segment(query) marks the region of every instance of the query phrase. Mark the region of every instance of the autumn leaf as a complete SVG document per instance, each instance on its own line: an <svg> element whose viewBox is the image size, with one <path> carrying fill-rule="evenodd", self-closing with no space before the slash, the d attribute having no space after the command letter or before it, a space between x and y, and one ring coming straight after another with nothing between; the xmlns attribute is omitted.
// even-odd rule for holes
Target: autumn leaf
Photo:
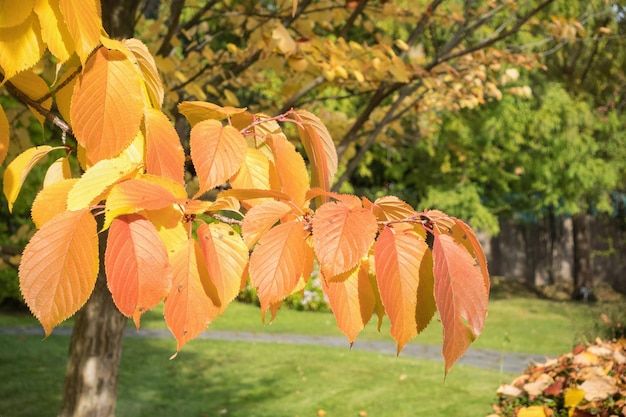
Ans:
<svg viewBox="0 0 626 417"><path fill-rule="evenodd" d="M39 61L45 50L45 45L41 37L41 30L39 22L35 14L31 13L24 21L14 26L8 27L0 27L0 63L6 80L10 79L16 74L32 67Z"/></svg>
<svg viewBox="0 0 626 417"><path fill-rule="evenodd" d="M59 6L64 19L63 19L74 41L75 51L84 65L88 56L100 43L100 37L103 32L101 16L100 3L95 0L59 0Z"/></svg>
<svg viewBox="0 0 626 417"><path fill-rule="evenodd" d="M105 222L102 228L106 229L114 218L120 215L125 214L135 213L142 210L157 210L165 208L175 203L177 199L184 198L186 193L183 187L174 181L167 187L165 178L147 175L139 178L132 178L114 185L111 189L107 197L105 211ZM177 191L174 186L178 187Z"/></svg>
<svg viewBox="0 0 626 417"><path fill-rule="evenodd" d="M268 159L263 152L253 148L247 148L245 154L245 158L238 171L229 181L232 187L237 189L270 189L270 181L269 177L270 163Z"/></svg>
<svg viewBox="0 0 626 417"><path fill-rule="evenodd" d="M444 357L446 373L448 373L453 363L462 356L474 339L481 333L487 313L488 292L485 287L481 271L465 248L459 244L448 234L443 233L435 235L433 246L434 274L434 291L437 308L440 314L444 332L442 352Z"/></svg>
<svg viewBox="0 0 626 417"><path fill-rule="evenodd" d="M303 110L299 110L295 112L294 118L298 123L298 131L310 163L312 180L311 187L319 187L325 190L330 190L332 184L338 167L338 159L335 146L331 136L327 129L318 117L307 111Z"/></svg>
<svg viewBox="0 0 626 417"><path fill-rule="evenodd" d="M46 82L41 77L31 70L23 71L11 78L12 85L32 100L36 101L49 94L50 90ZM34 117L39 121L42 127L46 117L30 106L29 108ZM43 109L50 110L52 105L52 98L48 98L40 104Z"/></svg>
<svg viewBox="0 0 626 417"><path fill-rule="evenodd" d="M129 39L123 39L122 44L129 49L136 59L142 74L152 106L155 110L159 110L163 106L164 90L154 58L145 44L139 40L134 38Z"/></svg>
<svg viewBox="0 0 626 417"><path fill-rule="evenodd" d="M270 230L280 219L293 210L293 208L284 202L270 200L253 207L249 210L244 218L242 226L242 232L243 240L248 248L252 248L257 241L261 238L263 234Z"/></svg>
<svg viewBox="0 0 626 417"><path fill-rule="evenodd" d="M211 322L218 314L218 309L204 291L202 281L207 280L209 276L202 276L198 267L199 263L204 263L199 247L196 241L192 239L188 239L174 251L170 258L173 278L172 288L164 302L164 315L168 328L177 340L177 351L181 350L184 345L206 329L207 324Z"/></svg>
<svg viewBox="0 0 626 417"><path fill-rule="evenodd" d="M68 195L68 209L72 210L76 210L91 206L98 203L106 194L114 184L124 179L136 175L139 165L123 155L117 158L101 160L89 168L79 179Z"/></svg>
<svg viewBox="0 0 626 417"><path fill-rule="evenodd" d="M67 27L63 21L64 19L61 12L58 1L35 1L33 10L36 14L41 25L41 35L43 40L52 54L57 58L60 63L66 62L73 53L75 49L72 37ZM24 4L23 0L18 2L11 2L17 4Z"/></svg>
<svg viewBox="0 0 626 417"><path fill-rule="evenodd" d="M244 160L247 146L246 140L240 132L230 126L224 126L217 120L206 120L198 123L191 129L190 146L191 155L200 183L200 188L195 197L223 183L239 170L240 166Z"/></svg>
<svg viewBox="0 0 626 417"><path fill-rule="evenodd" d="M34 223L37 228L42 228L44 224L59 214L67 210L67 196L70 190L78 180L76 179L65 179L47 186L42 189L37 195L31 207L31 216Z"/></svg>
<svg viewBox="0 0 626 417"><path fill-rule="evenodd" d="M373 315L376 303L376 295L369 279L369 262L363 262L356 270L345 279L338 281L333 281L321 280L323 286L324 292L328 298L330 307L336 319L338 328L347 336L351 344L355 341L357 336L369 321Z"/></svg>
<svg viewBox="0 0 626 417"><path fill-rule="evenodd" d="M267 135L266 142L271 149L274 156L274 163L281 186L281 191L290 196L293 201L300 207L304 205L306 193L309 187L309 176L302 156L298 153L293 145L284 137L280 135Z"/></svg>
<svg viewBox="0 0 626 417"><path fill-rule="evenodd" d="M178 134L165 114L159 110L153 109L145 109L145 126L146 152L146 172L150 174L156 175L171 179L181 184L184 184L184 174L185 154L181 144Z"/></svg>
<svg viewBox="0 0 626 417"><path fill-rule="evenodd" d="M46 335L49 335L55 326L72 315L82 307L89 297L94 287L99 269L97 223L87 208L79 211L66 211L57 215L36 232L24 250L19 268L20 288L26 303L33 314L43 325Z"/></svg>
<svg viewBox="0 0 626 417"><path fill-rule="evenodd" d="M263 235L251 255L249 268L252 285L257 288L257 292L261 303L261 310L264 315L271 305L278 302L292 293L300 278L310 273L309 264L312 265L312 251L306 242L309 232L305 230L303 222L291 221L276 226Z"/></svg>
<svg viewBox="0 0 626 417"><path fill-rule="evenodd" d="M7 167L3 175L3 191L8 203L9 212L11 212L15 201L28 174L34 165L47 155L51 150L58 149L47 145L44 145L27 149L16 157Z"/></svg>
<svg viewBox="0 0 626 417"><path fill-rule="evenodd" d="M426 241L409 228L401 228L397 230L390 227L385 227L378 238L374 248L377 279L381 299L391 323L391 334L398 344L398 353L402 350L407 341L417 335L419 330L425 328L435 311L435 304L428 301L428 290L432 299L432 278L428 284L428 275L422 278L420 274L423 260L431 255ZM420 297L427 302L417 302Z"/></svg>
<svg viewBox="0 0 626 417"><path fill-rule="evenodd" d="M138 329L141 315L154 306L166 296L171 286L172 274L165 245L162 241L156 229L149 220L137 214L122 215L115 219L110 226L105 255L105 266L108 286L116 306L120 312L128 317L132 317Z"/></svg>
<svg viewBox="0 0 626 417"><path fill-rule="evenodd" d="M226 307L237 295L240 291L242 280L248 264L248 250L241 237L232 227L226 224L218 223L205 224L200 225L197 231L198 238L206 264L209 277L217 291L218 300L215 304L219 307L219 312L223 313Z"/></svg>
<svg viewBox="0 0 626 417"><path fill-rule="evenodd" d="M374 240L378 228L376 219L370 211L360 207L351 209L342 203L329 202L322 205L316 212L312 221L315 253L321 267L322 274L328 279L345 272L358 264L362 257L366 255Z"/></svg>
<svg viewBox="0 0 626 417"><path fill-rule="evenodd" d="M376 199L374 203L372 203L365 198L363 206L367 209L371 208L378 221L388 221L408 219L415 217L417 214L415 210L407 203L394 196L387 196Z"/></svg>
<svg viewBox="0 0 626 417"><path fill-rule="evenodd" d="M185 116L191 125L194 126L198 123L205 120L223 120L231 116L242 114L246 112L246 108L238 108L227 106L220 106L213 103L197 101L187 101L179 103L178 107L178 111Z"/></svg>
<svg viewBox="0 0 626 417"><path fill-rule="evenodd" d="M43 185L44 188L55 183L72 177L70 164L69 163L69 159L66 157L59 158L50 165L47 170L44 178Z"/></svg>
<svg viewBox="0 0 626 417"><path fill-rule="evenodd" d="M70 116L74 134L78 143L86 149L89 165L101 160L116 157L131 143L138 133L144 110L144 101L141 80L133 64L122 52L101 47L87 62L74 89L70 110Z"/></svg>

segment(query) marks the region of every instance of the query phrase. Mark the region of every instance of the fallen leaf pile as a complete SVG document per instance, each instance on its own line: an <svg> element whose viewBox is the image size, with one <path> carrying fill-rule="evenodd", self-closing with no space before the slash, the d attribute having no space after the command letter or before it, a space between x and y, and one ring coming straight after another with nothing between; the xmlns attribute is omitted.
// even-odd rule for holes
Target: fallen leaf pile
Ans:
<svg viewBox="0 0 626 417"><path fill-rule="evenodd" d="M511 383L500 386L497 392L499 398L498 403L493 405L495 413L487 417L626 417L626 339L609 342L596 339L595 343L586 346L580 345L571 352L543 363L531 364L522 374Z"/></svg>

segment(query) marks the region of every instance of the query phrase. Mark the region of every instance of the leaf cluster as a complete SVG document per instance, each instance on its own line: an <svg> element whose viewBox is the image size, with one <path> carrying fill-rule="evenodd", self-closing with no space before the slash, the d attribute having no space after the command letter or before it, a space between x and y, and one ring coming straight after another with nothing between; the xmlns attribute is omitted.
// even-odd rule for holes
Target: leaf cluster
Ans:
<svg viewBox="0 0 626 417"><path fill-rule="evenodd" d="M0 61L7 90L30 107L42 123L46 118L63 132L62 146L46 144L26 149L8 164L3 176L3 190L11 210L31 169L51 155L59 156L47 168L42 188L32 204L31 215L38 229L25 248L19 267L20 288L27 304L49 335L54 327L80 309L89 298L99 274L103 273L118 311L132 319L138 329L143 313L163 301L165 321L177 342L177 350L197 335L232 302L248 280L257 289L263 318L269 310L273 319L285 297L304 288L317 262L323 288L340 328L352 343L374 313L391 320L391 331L400 351L406 342L426 327L437 310L444 327L443 354L447 371L481 332L486 318L489 281L486 259L474 232L463 222L436 210L418 212L397 197L382 197L374 200L330 192L338 166L338 156L330 132L317 116L305 110L290 110L272 117L239 107L221 106L203 101L183 101L177 106L190 125L189 153L184 152L179 135L162 109L165 93L155 60L146 45L136 39L112 40L102 29L98 4L87 1L85 7L75 9L62 0L39 7L17 6L9 13L29 28L13 33L18 41L35 41L41 48L23 56L11 56L7 45L0 44ZM47 48L58 61L57 78L51 85L32 68ZM282 130L286 123L294 126L308 164ZM197 175L197 189L188 193L183 169L189 162ZM0 124L0 143L8 146L10 135L8 122ZM69 154L77 159L81 171L71 170ZM56 24L66 36L50 36Z"/></svg>

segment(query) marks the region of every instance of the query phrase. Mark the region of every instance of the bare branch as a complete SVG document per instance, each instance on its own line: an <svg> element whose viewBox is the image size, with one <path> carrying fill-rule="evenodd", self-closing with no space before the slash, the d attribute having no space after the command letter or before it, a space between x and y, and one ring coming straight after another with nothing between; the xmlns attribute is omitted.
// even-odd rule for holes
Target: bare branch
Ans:
<svg viewBox="0 0 626 417"><path fill-rule="evenodd" d="M179 27L180 17L186 0L173 0L170 6L170 19L166 34L164 36L160 47L156 54L162 56L167 56L171 52L172 48L171 41L174 36L179 33Z"/></svg>

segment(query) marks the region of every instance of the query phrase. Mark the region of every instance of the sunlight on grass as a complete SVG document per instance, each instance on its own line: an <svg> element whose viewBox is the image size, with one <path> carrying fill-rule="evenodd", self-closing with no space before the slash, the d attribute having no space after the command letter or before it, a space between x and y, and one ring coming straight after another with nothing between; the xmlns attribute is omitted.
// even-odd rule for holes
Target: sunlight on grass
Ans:
<svg viewBox="0 0 626 417"><path fill-rule="evenodd" d="M299 346L199 340L191 342L174 360L167 360L175 348L174 340L126 339L121 369L117 417L144 416L197 416L270 417L317 416L318 410L325 410L328 416L358 416L362 410L370 416L406 417L411 416L484 416L490 412L490 404L500 383L511 379L513 375L464 366L456 366L444 382L442 364L371 353L311 346ZM37 337L0 336L0 359L4 377L0 389L0 409L3 417L23 417L53 415L59 404L66 354L69 337L53 336L43 342Z"/></svg>

